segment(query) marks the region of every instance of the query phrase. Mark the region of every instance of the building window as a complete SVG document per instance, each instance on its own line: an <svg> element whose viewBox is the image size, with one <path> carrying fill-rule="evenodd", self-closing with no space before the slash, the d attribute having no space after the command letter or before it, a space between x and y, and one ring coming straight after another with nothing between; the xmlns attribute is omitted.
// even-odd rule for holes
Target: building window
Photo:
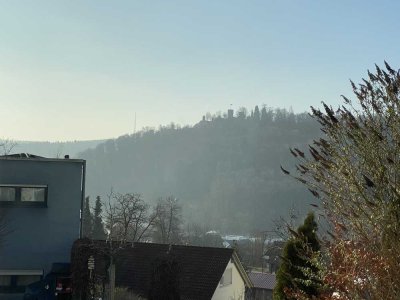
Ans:
<svg viewBox="0 0 400 300"><path fill-rule="evenodd" d="M223 286L232 284L232 268L227 268L224 273L222 277L221 276L220 285L222 285Z"/></svg>
<svg viewBox="0 0 400 300"><path fill-rule="evenodd" d="M23 187L22 189L21 187L21 201L24 202L44 202L45 200L45 198L46 188L42 187L37 187L33 188L31 187L27 188Z"/></svg>
<svg viewBox="0 0 400 300"><path fill-rule="evenodd" d="M9 275L0 275L0 286L10 286L11 284L11 276Z"/></svg>
<svg viewBox="0 0 400 300"><path fill-rule="evenodd" d="M4 184L0 184L0 206L5 207L21 206L22 207L47 207L47 193L48 189L47 185L22 185Z"/></svg>
<svg viewBox="0 0 400 300"><path fill-rule="evenodd" d="M41 280L42 276L40 275L18 275L16 279L16 286L24 286L24 287L30 284Z"/></svg>
<svg viewBox="0 0 400 300"><path fill-rule="evenodd" d="M7 187L0 187L0 201L8 202L15 201L16 196L15 192L15 188Z"/></svg>
<svg viewBox="0 0 400 300"><path fill-rule="evenodd" d="M24 293L26 286L32 283L42 280L43 276L43 270L0 270L0 293Z"/></svg>

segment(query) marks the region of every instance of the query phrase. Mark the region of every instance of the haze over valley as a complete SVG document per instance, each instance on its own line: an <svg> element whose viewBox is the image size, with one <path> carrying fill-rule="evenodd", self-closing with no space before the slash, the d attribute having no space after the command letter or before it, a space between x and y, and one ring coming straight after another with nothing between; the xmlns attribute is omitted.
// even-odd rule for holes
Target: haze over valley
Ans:
<svg viewBox="0 0 400 300"><path fill-rule="evenodd" d="M235 111L215 114L208 113L195 125L182 127L173 123L156 129L150 128L144 129L136 133L108 140L49 143L45 142L18 142L14 148L13 152L26 152L49 157L63 157L68 154L72 158L81 158L87 160L86 194L90 196L92 203L97 195L104 200L111 189L120 193L140 193L148 203L155 204L160 197L175 196L183 208L183 215L186 222L195 222L225 233L246 234L256 231L274 229L274 222L282 216L286 217L293 206L302 214L306 212L312 202L311 194L302 186L281 172L280 165L292 167L295 163L289 151L290 147L306 148L320 133L318 124L306 113L297 114L285 109L273 109L261 106L251 108L241 108Z"/></svg>

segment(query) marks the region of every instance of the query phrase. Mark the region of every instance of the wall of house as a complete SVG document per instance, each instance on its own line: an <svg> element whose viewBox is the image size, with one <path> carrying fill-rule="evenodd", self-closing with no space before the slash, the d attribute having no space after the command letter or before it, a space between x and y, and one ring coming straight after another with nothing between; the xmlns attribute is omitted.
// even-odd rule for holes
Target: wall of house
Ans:
<svg viewBox="0 0 400 300"><path fill-rule="evenodd" d="M219 284L214 293L212 300L244 300L245 290L245 284L238 270L232 260L226 265L226 270L232 268L232 283L227 285L223 285Z"/></svg>
<svg viewBox="0 0 400 300"><path fill-rule="evenodd" d="M79 237L80 223L80 213L82 193L82 173L84 161L80 160L48 160L26 159L2 159L0 161L0 184L20 184L48 185L47 207L0 207L1 211L6 209L7 225L11 233L5 237L4 243L0 248L0 270L43 270L44 275L50 271L53 262L70 262L71 248L74 241Z"/></svg>

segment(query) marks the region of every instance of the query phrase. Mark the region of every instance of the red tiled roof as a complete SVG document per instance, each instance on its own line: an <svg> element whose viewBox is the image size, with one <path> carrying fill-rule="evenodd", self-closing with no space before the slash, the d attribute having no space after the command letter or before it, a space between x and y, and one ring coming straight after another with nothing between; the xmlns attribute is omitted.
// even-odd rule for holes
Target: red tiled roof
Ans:
<svg viewBox="0 0 400 300"><path fill-rule="evenodd" d="M254 285L254 288L258 288L271 290L275 287L276 281L276 274L266 273L255 272L251 272L248 274L250 278Z"/></svg>

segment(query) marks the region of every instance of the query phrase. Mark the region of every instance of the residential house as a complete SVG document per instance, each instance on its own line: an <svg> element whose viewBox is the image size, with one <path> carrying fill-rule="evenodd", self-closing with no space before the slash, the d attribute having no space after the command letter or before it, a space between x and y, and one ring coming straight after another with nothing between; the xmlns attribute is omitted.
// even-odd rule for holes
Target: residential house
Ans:
<svg viewBox="0 0 400 300"><path fill-rule="evenodd" d="M169 256L177 265L177 278L180 300L234 300L245 299L245 290L252 287L252 283L244 270L236 253L233 249L221 248L145 243L128 243L119 249L114 258L115 262L115 286L126 287L136 294L147 298L152 287L152 276L154 275L155 265L160 258ZM82 261L81 255L96 255L95 252L104 253L109 243L98 241L80 240L75 243L72 256L80 257L78 261ZM87 249L87 243L94 243L92 254L86 250L82 251L79 249ZM98 268L97 272L104 272L104 266ZM106 278L103 274L96 273L100 277ZM100 256L97 256L97 264L102 264L98 261ZM74 259L71 267L74 269Z"/></svg>
<svg viewBox="0 0 400 300"><path fill-rule="evenodd" d="M75 240L80 237L81 224L80 213L84 197L85 175L85 161L78 159L50 159L27 154L0 156L0 211L5 218L6 229L9 233L0 237L3 241L0 247L0 299L13 299L13 295L24 292L26 286L43 278L43 276L50 272L53 263L70 263L71 248Z"/></svg>

